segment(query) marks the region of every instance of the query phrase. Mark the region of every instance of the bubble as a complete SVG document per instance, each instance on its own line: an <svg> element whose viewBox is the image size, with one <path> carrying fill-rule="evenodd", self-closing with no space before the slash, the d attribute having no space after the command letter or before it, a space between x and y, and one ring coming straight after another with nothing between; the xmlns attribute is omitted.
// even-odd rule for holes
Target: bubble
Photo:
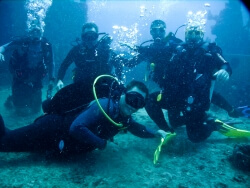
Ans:
<svg viewBox="0 0 250 188"><path fill-rule="evenodd" d="M209 3L205 3L204 6L206 7L210 7L210 4Z"/></svg>
<svg viewBox="0 0 250 188"><path fill-rule="evenodd" d="M119 29L121 28L117 25L115 25L111 28L115 29Z"/></svg>
<svg viewBox="0 0 250 188"><path fill-rule="evenodd" d="M52 5L52 0L27 0L25 4L25 8L27 11L27 26L28 30L30 30L32 26L37 25L35 26L40 27L40 28L43 33L45 25L44 19L45 19L48 8Z"/></svg>
<svg viewBox="0 0 250 188"><path fill-rule="evenodd" d="M195 13L194 13L191 11L190 10L187 14L187 22L188 20L187 28L192 27L197 27L203 32L205 32L205 28L206 20L205 15L206 17L207 11L205 10L203 11L198 11Z"/></svg>
<svg viewBox="0 0 250 188"><path fill-rule="evenodd" d="M117 39L112 45L113 45L114 50L125 48L120 46L121 43L126 44L128 44L132 46L136 44L137 44L138 38L138 32L139 32L137 28L138 28L138 24L136 23L132 25L128 27L129 26L125 26L121 25L122 26L116 25L112 26L113 30L113 33Z"/></svg>

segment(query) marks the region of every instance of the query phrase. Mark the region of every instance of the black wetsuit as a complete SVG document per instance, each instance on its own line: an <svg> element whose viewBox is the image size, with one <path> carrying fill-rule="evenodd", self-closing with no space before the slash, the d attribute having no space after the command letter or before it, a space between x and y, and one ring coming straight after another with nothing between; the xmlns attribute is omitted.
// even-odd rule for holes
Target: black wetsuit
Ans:
<svg viewBox="0 0 250 188"><path fill-rule="evenodd" d="M44 38L40 40L36 41L32 41L29 37L25 37L13 41L6 46L6 50L13 50L10 60L9 66L11 74L13 79L12 86L12 95L8 98L8 102L12 101L15 107L29 107L35 112L40 112L41 108L42 100L42 80L48 73L50 81L54 79L54 64L53 60L52 47L48 40Z"/></svg>
<svg viewBox="0 0 250 188"><path fill-rule="evenodd" d="M148 73L149 78L147 79L151 79L161 87L163 86L161 85L165 82L164 73L166 62L171 58L173 50L175 50L176 46L183 41L173 36L172 36L168 38L168 39L157 42L153 42L152 44L138 47L138 55L129 61L124 64L129 67L133 67L142 62L147 62L148 66L147 67L149 74ZM153 67L151 67L151 64L153 64Z"/></svg>
<svg viewBox="0 0 250 188"><path fill-rule="evenodd" d="M178 46L170 61L166 62L164 76L165 80L162 85L163 91L161 100L157 101L160 92L158 92L151 94L150 99L146 106L147 112L160 128L166 130L170 130L163 114L162 109L167 109L170 123L173 128L185 124L189 139L194 142L199 142L207 138L215 128L213 125L213 120L207 117L206 112L209 108L210 104L210 89L213 78L213 74L220 69L224 69L231 75L231 69L228 63L222 61L218 58L217 53L221 54L220 48L214 44L203 43L190 49L186 43Z"/></svg>
<svg viewBox="0 0 250 188"><path fill-rule="evenodd" d="M98 43L98 45L93 48L89 49L82 44L80 44L72 48L63 62L60 67L58 74L58 80L63 80L66 71L69 66L73 63L75 63L76 69L75 67L73 79L74 83L67 86L63 88L56 93L52 100L48 109L48 113L62 113L66 111L70 110L85 104L94 99L92 88L93 83L96 77L103 74L116 75L120 80L122 72L122 65L121 63L122 59L118 56L110 49L109 45L103 45ZM110 81L110 79L106 80L101 79L103 80L99 80L98 84L101 85L98 92L98 97L107 96L107 92L108 88L104 86ZM115 72L111 71L114 67Z"/></svg>
<svg viewBox="0 0 250 188"><path fill-rule="evenodd" d="M27 126L13 130L7 130L3 133L4 126L0 118L0 151L10 152L33 151L53 151L67 153L83 153L99 148L104 148L108 139L110 139L118 133L121 129L109 121L100 110L96 102L94 102L78 116L74 113L70 113L63 115L46 115L39 118L33 123ZM107 98L98 100L105 111L115 122L123 124L123 128L125 127L129 131L139 137L146 138L153 138L155 132L136 122L130 117L123 118L120 114L117 102ZM63 146L59 145L63 142Z"/></svg>

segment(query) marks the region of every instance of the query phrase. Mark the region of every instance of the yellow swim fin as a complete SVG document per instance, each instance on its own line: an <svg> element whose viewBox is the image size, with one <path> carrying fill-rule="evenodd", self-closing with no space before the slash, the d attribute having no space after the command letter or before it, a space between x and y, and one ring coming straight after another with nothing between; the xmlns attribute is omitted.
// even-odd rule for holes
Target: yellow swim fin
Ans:
<svg viewBox="0 0 250 188"><path fill-rule="evenodd" d="M220 126L218 132L219 132L224 135L230 137L235 137L239 138L246 137L250 137L250 131L238 129L230 126L227 124L217 119L216 118L215 123L216 123Z"/></svg>
<svg viewBox="0 0 250 188"><path fill-rule="evenodd" d="M168 133L165 138L161 138L161 141L156 150L155 150L153 163L156 164L159 158L159 157L161 150L162 146L166 144L169 140L175 136L176 136L176 133Z"/></svg>

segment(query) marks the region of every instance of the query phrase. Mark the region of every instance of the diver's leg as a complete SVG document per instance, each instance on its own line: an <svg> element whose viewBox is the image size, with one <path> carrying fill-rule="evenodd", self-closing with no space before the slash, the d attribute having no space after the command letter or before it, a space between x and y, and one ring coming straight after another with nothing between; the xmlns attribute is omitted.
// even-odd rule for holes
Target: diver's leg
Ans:
<svg viewBox="0 0 250 188"><path fill-rule="evenodd" d="M217 92L214 92L212 98L211 102L221 108L227 111L228 112L232 111L233 109L233 108L223 96Z"/></svg>
<svg viewBox="0 0 250 188"><path fill-rule="evenodd" d="M168 116L170 124L172 128L176 128L180 126L184 125L184 117L182 113L181 115L181 111L178 109L169 109L168 112Z"/></svg>
<svg viewBox="0 0 250 188"><path fill-rule="evenodd" d="M208 138L211 134L212 132L216 130L216 127L214 123L215 120L212 118L208 117L205 111L201 112L197 112L197 110L194 114L194 112L187 114L186 119L186 129L189 140L193 142L199 142L203 141Z"/></svg>
<svg viewBox="0 0 250 188"><path fill-rule="evenodd" d="M63 119L61 116L53 115L45 115L36 120L35 122L27 126L22 127L14 130L9 131L4 134L0 140L0 151L11 152L19 152L40 151L49 150L58 147L58 137L62 134L63 130L62 126L63 124Z"/></svg>
<svg viewBox="0 0 250 188"><path fill-rule="evenodd" d="M4 137L5 133L5 128L3 119L0 113L0 141L3 135Z"/></svg>
<svg viewBox="0 0 250 188"><path fill-rule="evenodd" d="M13 103L16 108L23 108L28 106L29 104L29 98L27 97L26 96L28 92L28 90L26 90L30 87L28 85L21 82L17 80L15 80L13 85L12 88L12 95Z"/></svg>
<svg viewBox="0 0 250 188"><path fill-rule="evenodd" d="M34 113L39 113L41 111L42 99L42 92L40 88L34 88L31 94L31 108Z"/></svg>
<svg viewBox="0 0 250 188"><path fill-rule="evenodd" d="M163 110L165 105L165 101L166 100L162 99L159 101L157 101L157 97L160 93L161 92L156 92L149 95L149 98L145 107L146 110L151 119L156 123L159 128L166 131L170 131L170 128L167 123L163 113L162 108Z"/></svg>
<svg viewBox="0 0 250 188"><path fill-rule="evenodd" d="M4 105L7 109L11 109L13 106L12 95L9 95L4 103Z"/></svg>
<svg viewBox="0 0 250 188"><path fill-rule="evenodd" d="M230 117L234 117L236 118L242 116L242 113L240 112L231 105L220 93L216 92L214 92L212 97L212 101L211 102L219 107L223 109L227 112Z"/></svg>

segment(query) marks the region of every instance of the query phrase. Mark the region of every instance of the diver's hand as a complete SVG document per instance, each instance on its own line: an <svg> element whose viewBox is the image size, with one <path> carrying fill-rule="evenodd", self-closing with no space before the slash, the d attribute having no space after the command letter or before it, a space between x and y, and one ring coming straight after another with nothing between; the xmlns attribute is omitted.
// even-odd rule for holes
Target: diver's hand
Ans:
<svg viewBox="0 0 250 188"><path fill-rule="evenodd" d="M222 69L221 69L214 74L214 75L216 78L216 80L221 81L227 81L229 78L229 74L226 70Z"/></svg>
<svg viewBox="0 0 250 188"><path fill-rule="evenodd" d="M168 135L166 134L170 134L169 133L163 130L158 130L155 135L161 137L162 138L164 138Z"/></svg>
<svg viewBox="0 0 250 188"><path fill-rule="evenodd" d="M60 80L59 79L56 87L57 91L58 90L62 89L64 86L63 82Z"/></svg>
<svg viewBox="0 0 250 188"><path fill-rule="evenodd" d="M0 62L6 61L5 60L4 56L1 52L0 54Z"/></svg>

